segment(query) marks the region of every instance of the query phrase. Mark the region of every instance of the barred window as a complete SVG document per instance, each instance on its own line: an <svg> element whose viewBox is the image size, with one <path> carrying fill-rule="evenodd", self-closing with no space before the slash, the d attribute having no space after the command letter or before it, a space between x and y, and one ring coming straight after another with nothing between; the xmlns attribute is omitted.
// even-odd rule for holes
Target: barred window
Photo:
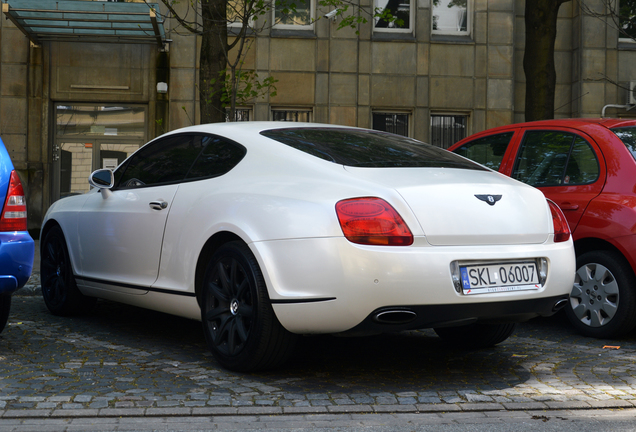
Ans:
<svg viewBox="0 0 636 432"><path fill-rule="evenodd" d="M397 113L375 112L373 114L373 124L372 129L387 132L409 137L409 114L405 113Z"/></svg>
<svg viewBox="0 0 636 432"><path fill-rule="evenodd" d="M312 122L312 110L296 110L272 109L272 119L275 121L303 122Z"/></svg>
<svg viewBox="0 0 636 432"><path fill-rule="evenodd" d="M236 108L235 111L235 117L234 121L237 122L246 121L250 121L250 114L251 110L250 109L242 108ZM230 110L231 109L227 108L226 109L225 121L228 122L230 121Z"/></svg>
<svg viewBox="0 0 636 432"><path fill-rule="evenodd" d="M467 136L467 128L468 116L464 115L431 115L431 144L442 148L446 149Z"/></svg>

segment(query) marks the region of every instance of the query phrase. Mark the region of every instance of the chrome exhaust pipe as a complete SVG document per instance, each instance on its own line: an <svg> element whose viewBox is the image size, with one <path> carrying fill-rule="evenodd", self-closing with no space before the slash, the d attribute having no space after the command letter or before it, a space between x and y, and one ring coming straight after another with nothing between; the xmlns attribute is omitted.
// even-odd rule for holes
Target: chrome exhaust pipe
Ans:
<svg viewBox="0 0 636 432"><path fill-rule="evenodd" d="M552 312L556 312L566 306L568 299L561 299L555 303L552 310L554 311Z"/></svg>
<svg viewBox="0 0 636 432"><path fill-rule="evenodd" d="M405 324L411 322L417 318L417 314L415 312L407 310L385 310L374 315L373 319L377 322L383 324Z"/></svg>

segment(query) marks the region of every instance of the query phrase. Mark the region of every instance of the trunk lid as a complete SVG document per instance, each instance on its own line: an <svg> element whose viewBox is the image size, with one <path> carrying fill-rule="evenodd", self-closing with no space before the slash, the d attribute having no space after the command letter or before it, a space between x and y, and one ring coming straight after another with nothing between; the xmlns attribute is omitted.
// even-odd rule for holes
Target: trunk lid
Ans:
<svg viewBox="0 0 636 432"><path fill-rule="evenodd" d="M430 245L488 245L539 244L545 242L552 231L552 222L544 195L538 190L494 172L473 170L445 168L367 168L345 167L347 171L359 178L395 189L404 199L415 215Z"/></svg>

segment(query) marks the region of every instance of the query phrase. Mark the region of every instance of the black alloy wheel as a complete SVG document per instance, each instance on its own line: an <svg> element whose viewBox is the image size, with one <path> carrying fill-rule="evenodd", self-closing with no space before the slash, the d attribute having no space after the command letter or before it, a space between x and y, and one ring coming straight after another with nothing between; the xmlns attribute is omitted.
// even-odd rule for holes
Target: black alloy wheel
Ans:
<svg viewBox="0 0 636 432"><path fill-rule="evenodd" d="M56 315L65 316L74 315L85 312L93 306L96 299L84 296L77 288L64 236L60 227L56 226L48 231L40 247L41 255L41 278L42 294L46 305L50 312Z"/></svg>
<svg viewBox="0 0 636 432"><path fill-rule="evenodd" d="M592 251L583 254L577 258L577 271L569 302L565 309L569 319L578 332L586 336L600 338L613 338L631 332L636 326L636 279L628 263L619 253L612 251Z"/></svg>
<svg viewBox="0 0 636 432"><path fill-rule="evenodd" d="M0 295L0 333L2 332L8 322L8 318L11 304L11 295L5 294Z"/></svg>
<svg viewBox="0 0 636 432"><path fill-rule="evenodd" d="M274 368L286 361L293 351L297 336L284 329L277 319L271 306L265 283L261 271L255 258L247 246L240 242L231 242L221 247L211 259L204 277L202 297L202 319L206 340L211 351L219 363L227 369L238 371L248 371Z"/></svg>

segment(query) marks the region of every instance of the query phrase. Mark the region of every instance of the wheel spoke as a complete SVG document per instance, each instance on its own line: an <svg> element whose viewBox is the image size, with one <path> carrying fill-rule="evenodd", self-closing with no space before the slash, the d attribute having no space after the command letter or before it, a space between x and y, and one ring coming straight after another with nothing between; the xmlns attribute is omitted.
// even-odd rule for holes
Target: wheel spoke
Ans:
<svg viewBox="0 0 636 432"><path fill-rule="evenodd" d="M220 286L218 286L218 293L222 295L222 298L228 301L231 295L231 281L227 273L224 263L220 261L217 266L218 275L218 279L220 282Z"/></svg>
<svg viewBox="0 0 636 432"><path fill-rule="evenodd" d="M238 294L238 281L241 270L240 265L237 260L233 259L231 263L230 276L230 296L237 298L241 298Z"/></svg>
<svg viewBox="0 0 636 432"><path fill-rule="evenodd" d="M588 309L584 303L580 303L576 306L572 306L574 307L572 309L575 315L579 320L583 321L587 320L588 316Z"/></svg>
<svg viewBox="0 0 636 432"><path fill-rule="evenodd" d="M228 322L230 321L231 317L232 316L224 316L215 332L213 332L215 345L219 346L221 345L224 338L224 335L227 333L228 329Z"/></svg>
<svg viewBox="0 0 636 432"><path fill-rule="evenodd" d="M236 297L242 301L244 301L247 296L248 293L249 295L249 285L250 287L249 280L245 277L237 288Z"/></svg>
<svg viewBox="0 0 636 432"><path fill-rule="evenodd" d="M242 303L239 307L238 312L237 314L245 318L251 318L253 313L253 308L251 305Z"/></svg>
<svg viewBox="0 0 636 432"><path fill-rule="evenodd" d="M228 335L227 342L229 354L232 355L236 352L239 344L236 339L236 335L237 331L236 326L237 321L236 317L232 317L232 318L228 324Z"/></svg>
<svg viewBox="0 0 636 432"><path fill-rule="evenodd" d="M236 323L236 328L238 336L240 339L241 343L245 342L247 340L248 336L248 331L245 327L243 320L237 318Z"/></svg>
<svg viewBox="0 0 636 432"><path fill-rule="evenodd" d="M222 317L228 313L228 308L226 307L220 306L209 310L206 314L206 320L209 321L213 321Z"/></svg>
<svg viewBox="0 0 636 432"><path fill-rule="evenodd" d="M208 285L210 288L212 292L213 297L215 297L218 301L224 305L228 304L230 300L227 292L223 288L216 284L212 282L211 281ZM220 278L222 279L221 275Z"/></svg>

